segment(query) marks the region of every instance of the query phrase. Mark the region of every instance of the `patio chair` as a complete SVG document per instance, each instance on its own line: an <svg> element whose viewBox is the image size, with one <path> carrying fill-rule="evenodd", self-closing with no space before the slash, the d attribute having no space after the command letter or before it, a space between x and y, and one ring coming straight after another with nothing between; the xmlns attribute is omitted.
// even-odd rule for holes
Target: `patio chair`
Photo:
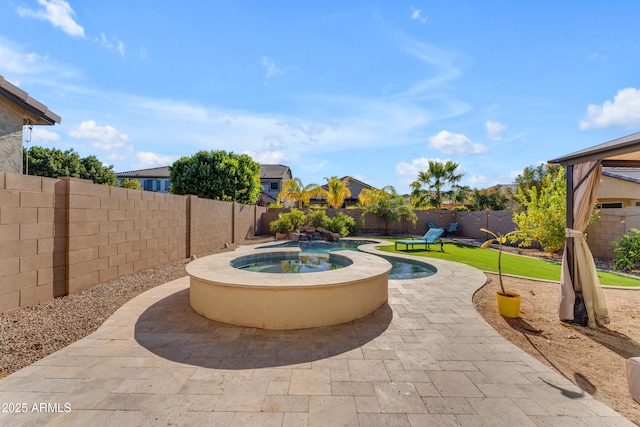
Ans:
<svg viewBox="0 0 640 427"><path fill-rule="evenodd" d="M427 223L427 227L428 231L430 229L437 228L436 224L434 222L430 221Z"/></svg>
<svg viewBox="0 0 640 427"><path fill-rule="evenodd" d="M443 245L444 243L440 237L441 237L444 232L444 229L436 228L430 228L427 232L423 237L419 239L405 240L399 240L395 241L395 249L398 250L398 245L405 245L405 250L409 250L410 245L412 250L415 245L424 245L426 250L430 250L429 245L439 243L441 251L444 252Z"/></svg>
<svg viewBox="0 0 640 427"><path fill-rule="evenodd" d="M459 222L452 222L447 229L444 234L443 237L447 237L448 235L457 233L458 223Z"/></svg>

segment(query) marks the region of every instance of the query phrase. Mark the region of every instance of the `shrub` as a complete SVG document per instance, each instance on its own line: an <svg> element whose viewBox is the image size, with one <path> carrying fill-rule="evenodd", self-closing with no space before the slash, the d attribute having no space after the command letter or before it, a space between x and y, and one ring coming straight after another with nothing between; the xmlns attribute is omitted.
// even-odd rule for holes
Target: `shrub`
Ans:
<svg viewBox="0 0 640 427"><path fill-rule="evenodd" d="M329 231L340 234L343 238L353 234L357 233L357 226L355 221L352 217L345 214L341 212L337 212L334 216L330 218L326 227Z"/></svg>
<svg viewBox="0 0 640 427"><path fill-rule="evenodd" d="M310 211L307 215L308 221L311 226L316 227L326 228L330 220L327 216L324 210L320 209L315 209Z"/></svg>
<svg viewBox="0 0 640 427"><path fill-rule="evenodd" d="M614 246L618 246L612 250L616 255L613 261L614 269L618 270L629 271L634 270L637 264L640 263L640 229L632 228L618 241L613 241Z"/></svg>
<svg viewBox="0 0 640 427"><path fill-rule="evenodd" d="M276 220L272 221L270 224L270 229L272 232L279 233L287 233L291 230L291 226L290 222L288 218L284 218L281 216Z"/></svg>

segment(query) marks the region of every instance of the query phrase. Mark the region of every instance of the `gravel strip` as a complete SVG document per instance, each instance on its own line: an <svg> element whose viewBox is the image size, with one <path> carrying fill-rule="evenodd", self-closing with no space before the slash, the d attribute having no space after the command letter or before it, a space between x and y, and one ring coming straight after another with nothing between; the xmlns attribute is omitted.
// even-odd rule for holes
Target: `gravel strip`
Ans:
<svg viewBox="0 0 640 427"><path fill-rule="evenodd" d="M187 275L185 269L188 259L184 261L141 271L133 275L120 278L100 284L76 294L59 298L30 307L11 312L0 316L0 379L88 335L98 329L103 322L125 303L134 297L152 288Z"/></svg>
<svg viewBox="0 0 640 427"><path fill-rule="evenodd" d="M0 379L43 358L96 331L106 319L125 303L136 296L150 289L176 279L186 276L185 267L190 260L186 259L182 261L145 270L132 275L106 282L72 295L62 297L30 307L0 315ZM273 237L257 237L245 243L254 244L273 241ZM213 253L224 252L234 250L238 245L234 244Z"/></svg>

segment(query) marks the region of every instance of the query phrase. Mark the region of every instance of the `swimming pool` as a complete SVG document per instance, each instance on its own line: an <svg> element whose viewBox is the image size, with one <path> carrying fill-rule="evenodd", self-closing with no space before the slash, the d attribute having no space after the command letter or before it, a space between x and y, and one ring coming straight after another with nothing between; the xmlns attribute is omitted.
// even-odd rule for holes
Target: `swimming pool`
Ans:
<svg viewBox="0 0 640 427"><path fill-rule="evenodd" d="M332 242L324 241L288 241L281 243L259 247L258 249L293 247L299 247L303 253L325 253L344 250L352 250L357 251L359 246L365 244L375 244L379 242L368 240L353 240L340 240ZM416 261L388 256L383 256L377 255L392 263L392 268L387 278L394 280L402 280L428 277L436 273L436 268L424 262Z"/></svg>

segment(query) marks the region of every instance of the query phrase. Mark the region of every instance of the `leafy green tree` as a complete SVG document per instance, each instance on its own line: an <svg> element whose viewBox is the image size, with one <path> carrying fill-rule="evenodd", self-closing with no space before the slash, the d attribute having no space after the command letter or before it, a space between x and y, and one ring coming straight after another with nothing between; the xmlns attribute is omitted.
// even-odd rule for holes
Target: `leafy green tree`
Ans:
<svg viewBox="0 0 640 427"><path fill-rule="evenodd" d="M547 174L539 191L537 186L533 186L526 192L519 187L517 191L517 198L526 210L519 213L514 213L513 220L520 231L519 235L511 236L510 240L514 242L521 238L520 247L530 246L533 240L538 241L546 252L556 252L560 250L565 240L566 216L566 182L564 176L564 168L560 167L551 174Z"/></svg>
<svg viewBox="0 0 640 427"><path fill-rule="evenodd" d="M96 156L92 155L81 159L81 165L80 178L91 180L97 184L104 184L113 186L117 186L117 177L113 170L113 166L106 167L98 160Z"/></svg>
<svg viewBox="0 0 640 427"><path fill-rule="evenodd" d="M535 187L539 194L543 186L545 186L546 179L549 175L553 176L557 174L557 171L560 166L553 164L541 164L537 166L532 165L525 168L523 172L515 178L514 183L516 187L516 193L513 197L515 201L520 201L520 197L516 194L520 189L530 202L529 194L531 189Z"/></svg>
<svg viewBox="0 0 640 427"><path fill-rule="evenodd" d="M309 203L311 198L319 195L322 193L320 187L316 184L309 184L305 187L300 179L301 178L294 178L283 181L283 183L281 192L277 195L277 203L279 204L285 201L289 206L294 205L298 208L302 208Z"/></svg>
<svg viewBox="0 0 640 427"><path fill-rule="evenodd" d="M474 189L471 194L471 202L475 210L479 211L484 210L495 210L497 211L506 209L509 199L509 195L504 191L500 185L496 185L496 186L480 190Z"/></svg>
<svg viewBox="0 0 640 427"><path fill-rule="evenodd" d="M444 192L443 190L448 184L453 188L460 180L464 174L455 173L460 164L450 161L442 162L429 160L427 170L419 172L417 180L411 184L413 190L411 195L413 204L418 208L429 206L439 208L442 204L443 197L451 198L454 192L451 190ZM427 190L423 189L423 185L427 187Z"/></svg>
<svg viewBox="0 0 640 427"><path fill-rule="evenodd" d="M221 151L201 151L190 157L183 157L174 162L169 168L171 185L170 192L174 194L192 194L202 198L230 201L235 201L246 204L253 204L257 201L261 187L260 180L260 165L245 154L240 155L220 150Z"/></svg>
<svg viewBox="0 0 640 427"><path fill-rule="evenodd" d="M83 158L76 152L72 149L64 151L54 148L49 148L33 146L29 150L23 149L24 169L30 175L34 175L55 178L62 176L66 176L91 180L96 184L117 185L117 178L112 166L105 167L94 155Z"/></svg>
<svg viewBox="0 0 640 427"><path fill-rule="evenodd" d="M120 186L121 187L130 189L139 190L141 189L141 185L139 181L135 179L131 179L125 178Z"/></svg>
<svg viewBox="0 0 640 427"><path fill-rule="evenodd" d="M385 224L384 235L389 235L389 227L390 223L403 219L410 220L414 225L417 221L417 216L413 211L413 206L405 200L403 196L398 194L393 187L389 186L384 190L380 190L370 193L368 203L362 206L364 210L361 216L361 220L363 224L367 213L371 213L383 220Z"/></svg>
<svg viewBox="0 0 640 427"><path fill-rule="evenodd" d="M338 176L333 176L330 178L324 177L327 182L327 189L323 189L323 196L327 199L327 204L333 208L340 208L344 204L344 200L348 197L351 196L351 192L347 185L351 178L347 177L341 180L336 177Z"/></svg>

